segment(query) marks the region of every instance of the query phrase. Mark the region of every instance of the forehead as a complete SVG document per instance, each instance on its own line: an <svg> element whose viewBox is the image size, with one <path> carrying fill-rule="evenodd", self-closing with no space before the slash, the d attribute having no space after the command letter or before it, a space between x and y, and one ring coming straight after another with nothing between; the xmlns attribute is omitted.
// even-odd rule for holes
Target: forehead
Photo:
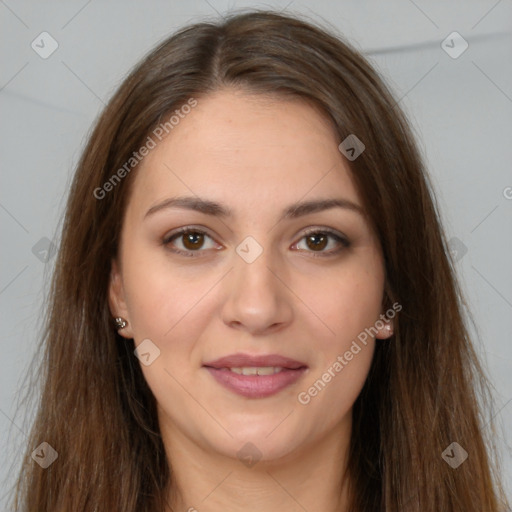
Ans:
<svg viewBox="0 0 512 512"><path fill-rule="evenodd" d="M136 169L135 181L130 202L133 208L142 209L157 201L178 193L211 198L229 205L234 212L246 209L281 209L283 202L287 204L313 196L335 197L340 195L357 203L361 203L346 161L338 149L338 138L329 119L317 109L302 101L256 96L230 90L213 93L197 100L197 105L179 119L167 136L157 143Z"/></svg>

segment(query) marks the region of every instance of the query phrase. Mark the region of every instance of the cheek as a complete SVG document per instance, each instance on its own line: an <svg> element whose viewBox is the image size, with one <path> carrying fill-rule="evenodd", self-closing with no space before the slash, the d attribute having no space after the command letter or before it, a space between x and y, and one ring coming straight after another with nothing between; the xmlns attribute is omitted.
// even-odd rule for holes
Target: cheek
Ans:
<svg viewBox="0 0 512 512"><path fill-rule="evenodd" d="M181 352L180 347L193 347L192 340L197 340L209 319L211 304L207 296L218 280L218 275L214 272L194 272L172 264L164 257L155 257L149 252L145 255L140 250L140 254L132 253L125 263L125 289L128 311L136 343L146 338L151 339L164 352L172 346L173 353L177 354Z"/></svg>
<svg viewBox="0 0 512 512"><path fill-rule="evenodd" d="M160 256L161 248L153 247L148 247L148 243L140 233L130 233L126 238L126 244L123 249L124 288L126 301L134 335L136 341L141 338L154 336L160 338L162 334L172 327L174 314L172 305L180 305L182 291L176 281L169 279L169 272L164 259Z"/></svg>
<svg viewBox="0 0 512 512"><path fill-rule="evenodd" d="M378 274L360 273L339 274L339 279L329 279L323 289L318 288L311 295L311 309L317 313L322 322L314 315L308 315L308 323L305 327L314 341L316 356L316 364L300 390L297 401L312 429L318 432L335 426L351 409L363 387L371 366L375 345L371 329L379 317L381 307L383 284ZM320 423L317 418L322 418Z"/></svg>
<svg viewBox="0 0 512 512"><path fill-rule="evenodd" d="M199 279L163 264L154 262L154 265L126 265L127 276L131 271L125 285L129 313L136 347L148 338L157 348L151 348L159 355L147 366L141 362L141 369L148 384L158 401L164 403L172 397L174 407L186 408L188 398L180 383L193 381L201 356L198 350L198 342L208 326L213 314L211 302L206 295L219 278L208 274Z"/></svg>
<svg viewBox="0 0 512 512"><path fill-rule="evenodd" d="M315 341L317 364L302 390L303 401L298 401L312 413L317 409L316 414L321 414L326 421L338 421L340 416L351 408L363 386L370 368L374 351L375 341L372 337L375 332L370 330L378 319L381 312L384 279L383 270L378 259L360 260L338 272L319 279L305 278L300 289L303 297L308 297L307 304L314 314L309 311L303 318L306 323L304 327Z"/></svg>
<svg viewBox="0 0 512 512"><path fill-rule="evenodd" d="M307 317L312 330L315 323L318 334L324 342L324 349L335 345L340 350L366 328L373 326L381 312L384 282L382 270L378 261L373 261L366 266L359 262L335 272L318 274L314 279L310 275L302 279L296 288L297 294L309 308L303 309L308 312Z"/></svg>
<svg viewBox="0 0 512 512"><path fill-rule="evenodd" d="M319 372L311 377L300 391L297 399L303 415L310 424L311 429L318 432L331 429L350 414L352 408L363 387L368 375L374 351L375 341L369 341L366 346L360 343L349 362L345 357L345 352L331 357L325 367ZM351 349L347 352L353 353Z"/></svg>

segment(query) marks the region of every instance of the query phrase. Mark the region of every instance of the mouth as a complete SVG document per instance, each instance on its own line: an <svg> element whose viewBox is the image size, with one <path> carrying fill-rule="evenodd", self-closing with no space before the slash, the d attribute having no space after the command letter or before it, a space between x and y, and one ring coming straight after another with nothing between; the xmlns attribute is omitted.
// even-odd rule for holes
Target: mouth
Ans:
<svg viewBox="0 0 512 512"><path fill-rule="evenodd" d="M275 394L297 382L308 370L308 366L304 363L280 355L252 356L245 354L234 354L204 364L203 366L219 384L239 395L249 398L264 398Z"/></svg>

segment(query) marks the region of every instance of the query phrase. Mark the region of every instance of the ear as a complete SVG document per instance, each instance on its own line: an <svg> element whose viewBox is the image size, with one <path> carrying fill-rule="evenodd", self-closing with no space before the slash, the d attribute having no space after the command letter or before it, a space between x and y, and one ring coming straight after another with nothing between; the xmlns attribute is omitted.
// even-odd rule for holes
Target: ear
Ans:
<svg viewBox="0 0 512 512"><path fill-rule="evenodd" d="M386 339L390 338L393 334L394 330L394 320L391 318L387 318L383 312L374 325L378 332L375 336L375 338L380 339Z"/></svg>
<svg viewBox="0 0 512 512"><path fill-rule="evenodd" d="M116 259L112 259L109 286L109 291L108 298L110 311L114 318L121 317L129 322L125 328L118 330L118 333L122 336L128 339L134 338L131 324L125 299L125 295L121 273L120 273Z"/></svg>

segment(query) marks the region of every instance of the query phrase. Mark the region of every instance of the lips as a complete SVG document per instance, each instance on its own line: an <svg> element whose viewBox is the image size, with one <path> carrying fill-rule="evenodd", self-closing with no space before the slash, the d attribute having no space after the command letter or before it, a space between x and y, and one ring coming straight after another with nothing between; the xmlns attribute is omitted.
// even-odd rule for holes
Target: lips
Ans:
<svg viewBox="0 0 512 512"><path fill-rule="evenodd" d="M265 398L275 394L297 382L308 370L308 366L296 360L275 354L262 356L251 356L246 354L236 353L204 364L203 366L218 383L232 392L247 398Z"/></svg>
<svg viewBox="0 0 512 512"><path fill-rule="evenodd" d="M219 369L226 368L255 367L279 367L294 370L302 368L307 368L306 364L290 358L275 354L256 356L240 353L236 353L206 363L202 366Z"/></svg>

